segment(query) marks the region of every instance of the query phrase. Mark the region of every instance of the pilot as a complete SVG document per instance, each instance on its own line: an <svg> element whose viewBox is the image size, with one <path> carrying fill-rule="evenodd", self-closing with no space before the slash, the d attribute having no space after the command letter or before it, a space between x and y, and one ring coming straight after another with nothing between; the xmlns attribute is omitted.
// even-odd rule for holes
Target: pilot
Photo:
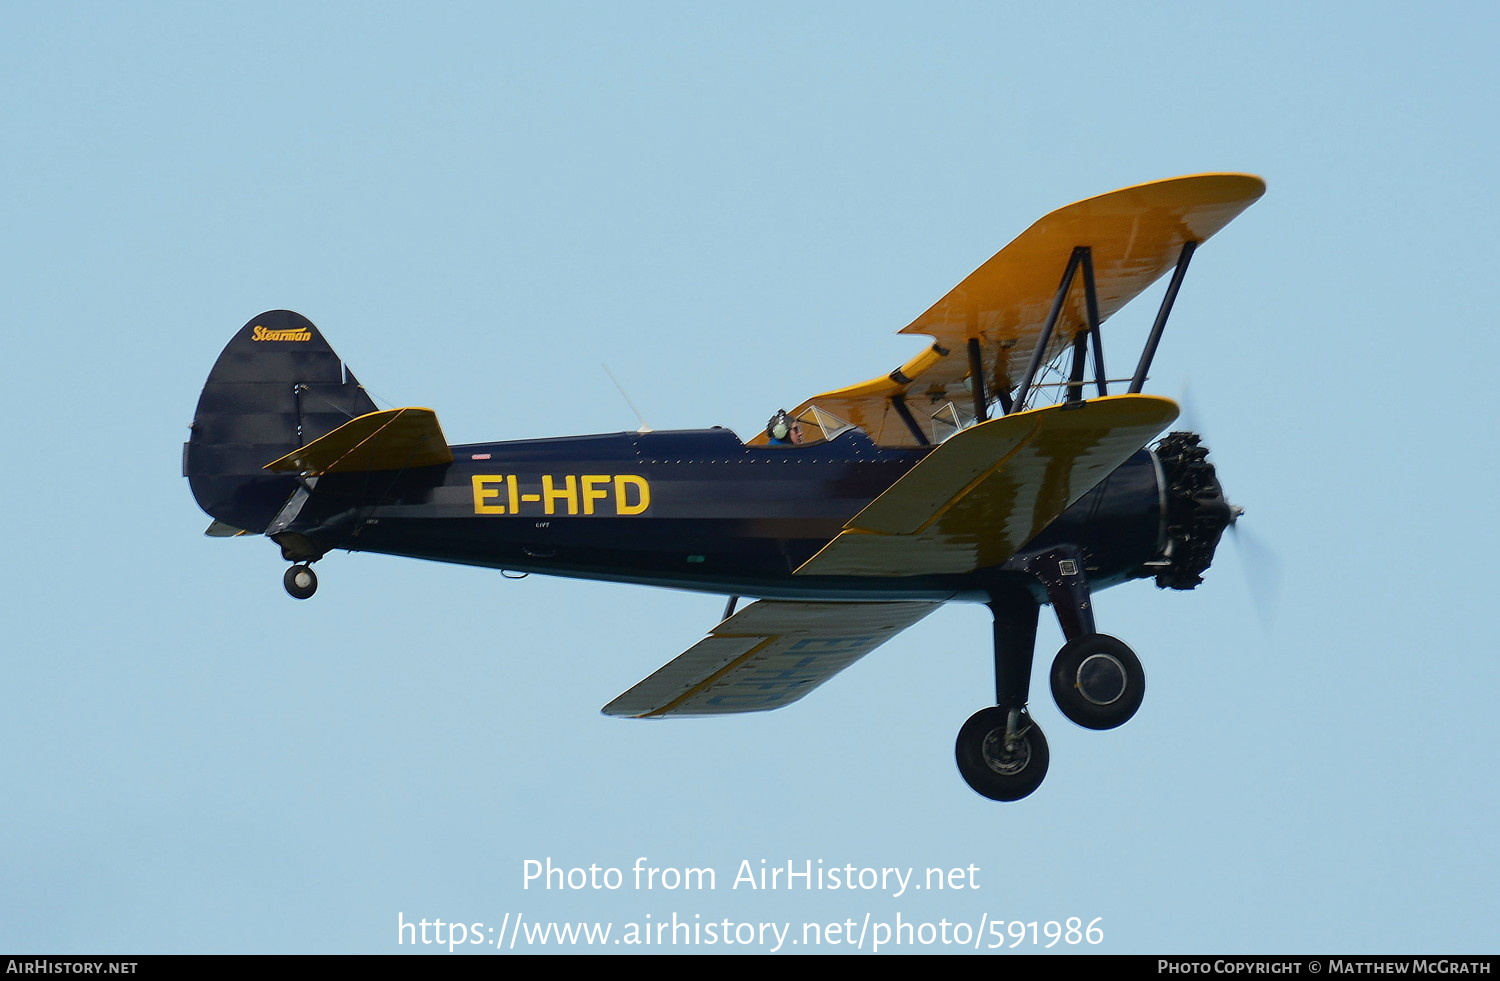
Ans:
<svg viewBox="0 0 1500 981"><path fill-rule="evenodd" d="M777 413L770 418L766 429L770 445L783 445L798 444L802 442L802 435L798 423L783 409L779 409Z"/></svg>

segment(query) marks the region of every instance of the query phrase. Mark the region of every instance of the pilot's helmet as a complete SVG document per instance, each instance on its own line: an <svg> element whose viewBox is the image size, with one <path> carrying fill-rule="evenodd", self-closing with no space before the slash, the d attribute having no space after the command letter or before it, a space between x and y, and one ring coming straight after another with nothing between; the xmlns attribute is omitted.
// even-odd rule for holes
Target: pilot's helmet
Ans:
<svg viewBox="0 0 1500 981"><path fill-rule="evenodd" d="M789 442L792 421L785 410L781 409L769 420L767 428L768 435L773 442Z"/></svg>

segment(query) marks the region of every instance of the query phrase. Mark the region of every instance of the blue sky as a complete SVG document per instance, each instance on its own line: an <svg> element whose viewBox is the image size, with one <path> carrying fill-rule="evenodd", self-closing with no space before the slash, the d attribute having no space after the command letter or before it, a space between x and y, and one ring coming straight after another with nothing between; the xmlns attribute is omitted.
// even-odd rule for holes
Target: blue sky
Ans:
<svg viewBox="0 0 1500 981"><path fill-rule="evenodd" d="M1496 17L1489 5L897 4L130 4L10 4L0 54L6 340L3 393L15 437L4 492L10 528L0 813L0 949L46 952L398 952L396 916L466 922L601 920L1008 922L1100 920L1106 952L1494 952L1496 668L1483 563L1495 551L1491 311ZM1190 399L1229 493L1281 570L1271 617L1257 614L1232 544L1194 594L1132 583L1097 597L1099 624L1140 653L1150 682L1141 714L1118 732L1088 733L1063 720L1040 685L1033 703L1053 749L1048 782L1028 801L996 806L970 793L952 766L952 736L991 691L986 611L956 604L919 624L801 703L764 717L648 724L602 718L598 707L703 636L723 607L716 597L483 572L368 555L330 555L313 602L287 599L269 542L211 540L179 472L180 446L205 374L232 332L258 311L286 306L312 318L379 401L435 407L453 442L634 429L637 422L599 365L607 364L657 429L722 424L749 436L776 406L887 371L921 347L893 333L1044 212L1080 198L1146 180L1214 169L1263 174L1268 195L1199 252L1155 366L1153 390ZM974 889L887 893L729 889L740 861L977 870ZM653 866L715 868L713 892L524 889L525 860L629 869L643 855ZM1149 298L1110 321L1128 362L1154 308ZM1062 642L1044 614L1039 663Z"/></svg>

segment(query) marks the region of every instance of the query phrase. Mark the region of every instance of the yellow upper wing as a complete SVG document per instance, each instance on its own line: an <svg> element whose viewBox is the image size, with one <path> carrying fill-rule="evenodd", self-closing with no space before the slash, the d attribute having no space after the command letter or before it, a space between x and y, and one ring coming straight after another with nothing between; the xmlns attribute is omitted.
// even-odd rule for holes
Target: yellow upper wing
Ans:
<svg viewBox="0 0 1500 981"><path fill-rule="evenodd" d="M965 412L972 403L968 341L978 339L986 394L1013 390L1019 383L1038 340L1074 248L1086 245L1091 251L1101 323L1174 266L1186 242L1203 243L1264 194L1264 181L1252 175L1226 173L1180 177L1125 188L1065 206L1039 220L899 332L933 336L933 345L888 375L812 397L792 414L806 423L821 411L858 426L882 446L918 444L891 400L902 396L927 441L935 443L966 422L964 418L945 419L943 413ZM1046 353L1047 361L1064 351L1087 325L1082 277L1075 278Z"/></svg>

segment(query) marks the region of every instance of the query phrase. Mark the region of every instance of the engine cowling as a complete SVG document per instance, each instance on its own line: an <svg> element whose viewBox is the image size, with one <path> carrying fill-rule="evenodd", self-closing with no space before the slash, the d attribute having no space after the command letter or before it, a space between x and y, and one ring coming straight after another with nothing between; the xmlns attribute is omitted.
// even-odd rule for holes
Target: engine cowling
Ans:
<svg viewBox="0 0 1500 981"><path fill-rule="evenodd" d="M1162 558L1166 562L1153 564L1157 587L1190 590L1203 581L1202 574L1210 565L1224 529L1234 520L1237 511L1227 502L1213 465L1206 460L1208 452L1197 433L1173 432L1161 440L1152 451L1159 465L1163 480L1165 547Z"/></svg>

